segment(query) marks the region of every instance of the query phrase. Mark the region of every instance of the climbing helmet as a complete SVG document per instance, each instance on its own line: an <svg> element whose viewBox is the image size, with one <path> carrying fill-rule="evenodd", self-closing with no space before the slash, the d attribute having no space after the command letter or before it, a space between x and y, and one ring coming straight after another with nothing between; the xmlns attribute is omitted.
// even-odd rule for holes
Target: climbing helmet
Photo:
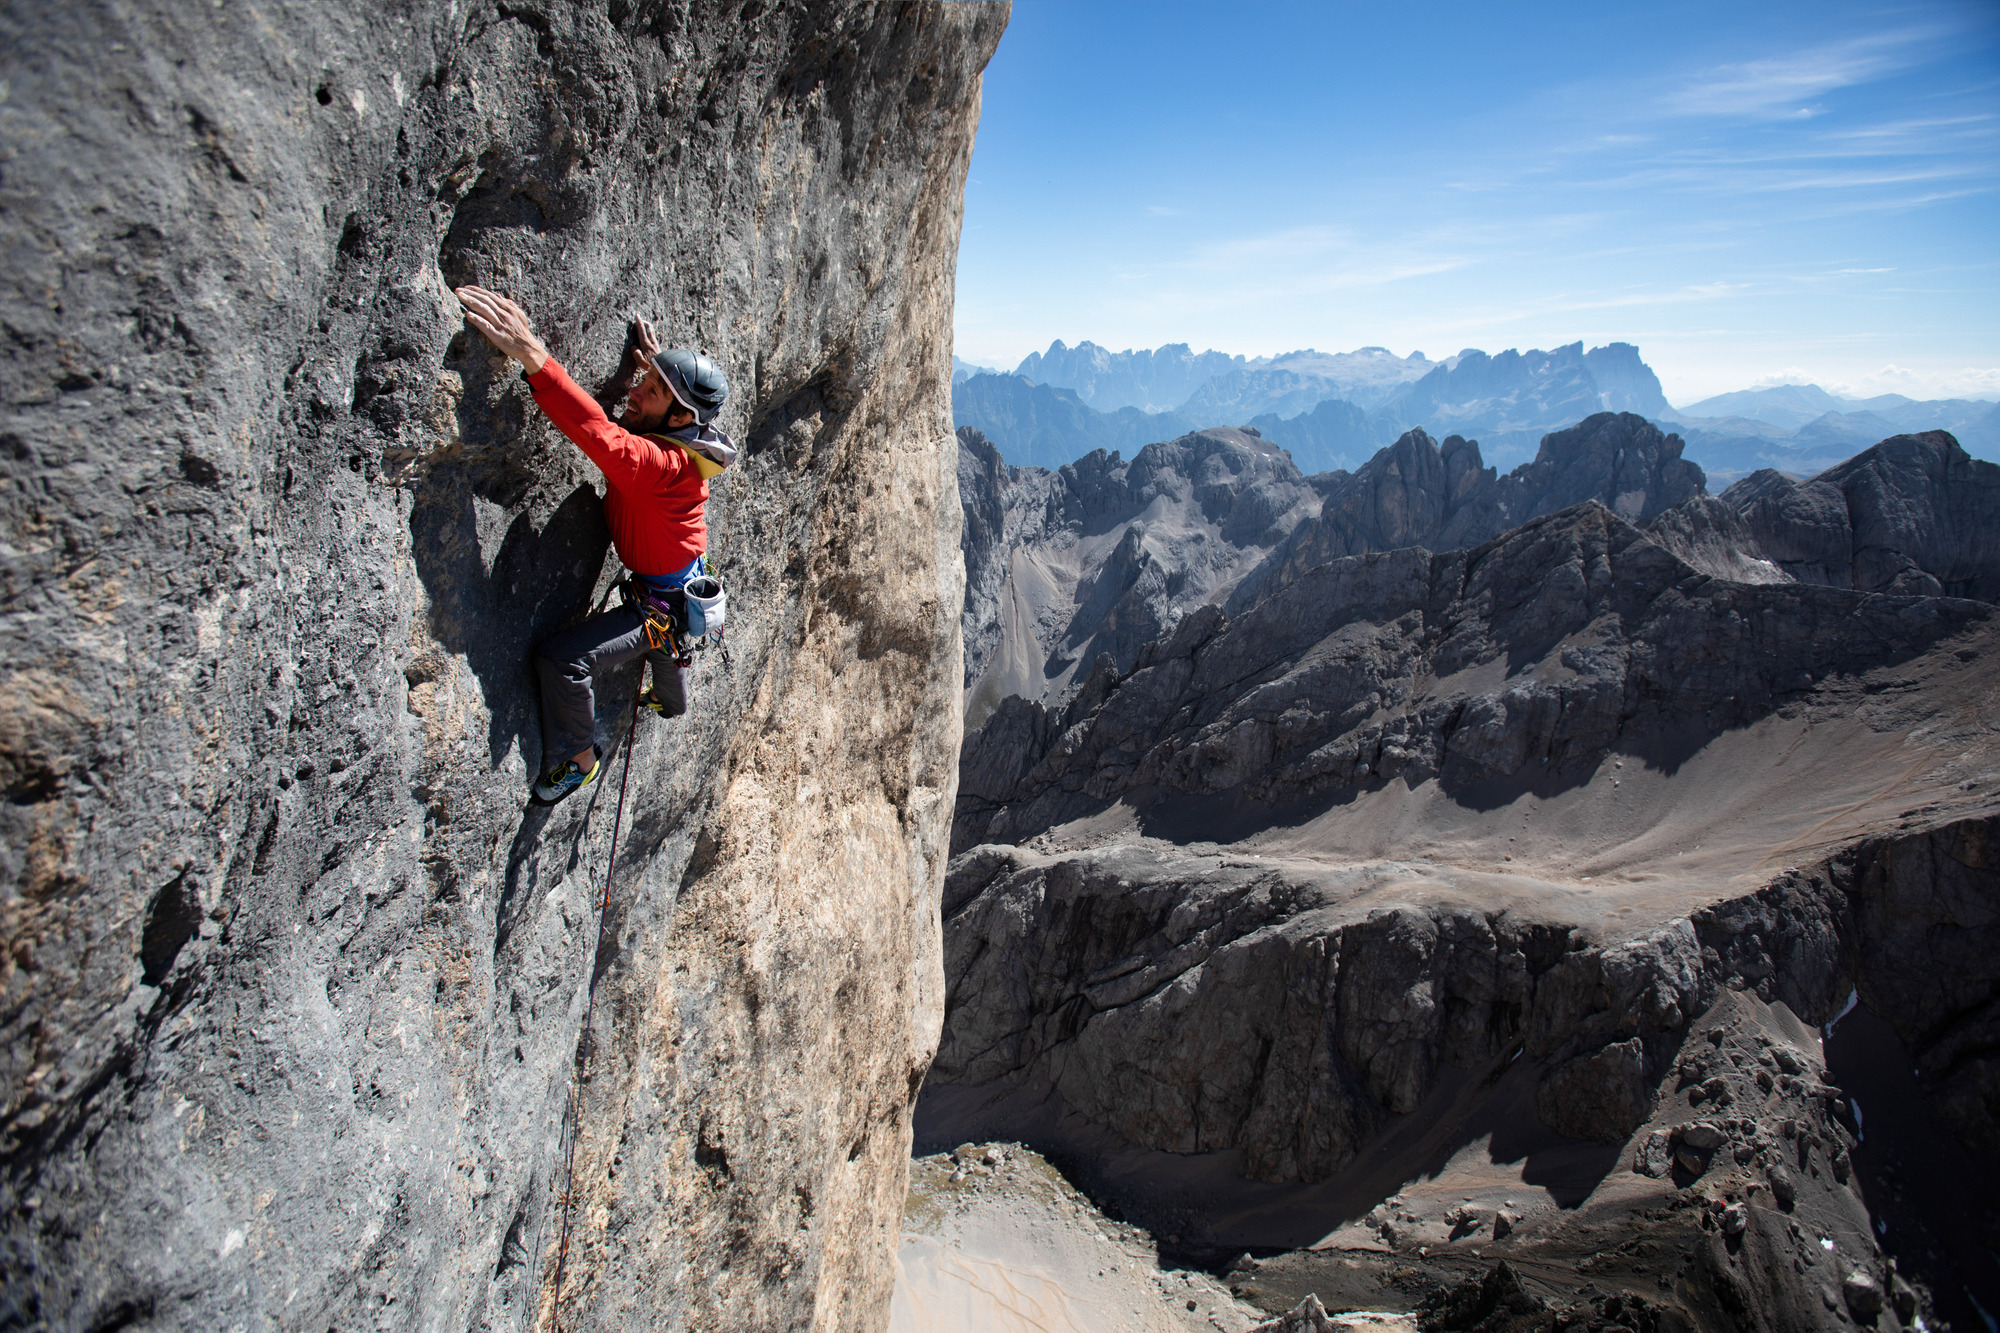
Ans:
<svg viewBox="0 0 2000 1333"><path fill-rule="evenodd" d="M727 399L729 388L725 374L713 360L704 354L680 347L658 352L652 360L673 396L696 417L697 423L705 425L720 411Z"/></svg>

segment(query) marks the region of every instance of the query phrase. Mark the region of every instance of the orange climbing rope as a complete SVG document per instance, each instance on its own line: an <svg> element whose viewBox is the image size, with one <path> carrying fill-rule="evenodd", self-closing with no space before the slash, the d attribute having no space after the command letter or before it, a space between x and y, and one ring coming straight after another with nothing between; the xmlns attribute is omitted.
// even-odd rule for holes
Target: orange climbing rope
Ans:
<svg viewBox="0 0 2000 1333"><path fill-rule="evenodd" d="M551 1333L560 1333L561 1303L573 1208L575 1153L583 1077L591 1049L594 1004L623 810L640 705L635 701L624 756L619 795L607 864L606 879L600 903L597 937L593 951L586 1007L577 1055L572 1070L566 1116L569 1132L564 1171L564 1186L560 1196L562 1219L551 1309Z"/></svg>

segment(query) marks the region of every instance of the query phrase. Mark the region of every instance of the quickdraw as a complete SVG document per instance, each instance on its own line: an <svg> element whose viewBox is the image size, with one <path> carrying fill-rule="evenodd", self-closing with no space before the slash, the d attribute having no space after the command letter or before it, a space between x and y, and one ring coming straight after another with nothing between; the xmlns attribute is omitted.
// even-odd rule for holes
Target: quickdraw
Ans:
<svg viewBox="0 0 2000 1333"><path fill-rule="evenodd" d="M684 667L692 664L692 650L681 619L669 602L657 596L635 576L620 584L626 606L637 612L642 619L649 650L670 652L677 666Z"/></svg>

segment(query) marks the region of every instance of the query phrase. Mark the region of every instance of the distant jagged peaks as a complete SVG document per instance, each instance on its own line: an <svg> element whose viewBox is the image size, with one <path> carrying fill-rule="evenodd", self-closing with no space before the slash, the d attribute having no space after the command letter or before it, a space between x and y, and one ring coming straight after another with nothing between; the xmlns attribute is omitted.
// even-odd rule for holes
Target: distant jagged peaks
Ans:
<svg viewBox="0 0 2000 1333"><path fill-rule="evenodd" d="M1114 353L1088 340L1072 347L1057 339L1047 350L1024 358L1013 376L959 378L954 424L981 429L1015 461L1056 467L1095 448L1129 450L1200 427L1247 424L1292 453L1305 473L1352 467L1411 428L1479 436L1494 460L1509 464L1531 458L1541 436L1604 410L1671 418L1659 381L1632 344L1614 343L1586 351L1581 342L1547 351L1487 353L1471 348L1438 362L1415 350L1404 357L1376 344L1337 354L1310 348L1254 359L1180 344Z"/></svg>
<svg viewBox="0 0 2000 1333"><path fill-rule="evenodd" d="M1655 418L1670 411L1658 379L1631 344L1615 343L1586 352L1581 341L1551 350L1505 351L1492 357L1473 348L1433 370L1393 400L1386 409L1412 426L1475 432L1483 436L1524 431L1539 432L1577 421L1597 411L1630 411Z"/></svg>
<svg viewBox="0 0 2000 1333"><path fill-rule="evenodd" d="M1129 406L1147 412L1163 412L1180 406L1204 381L1242 365L1245 358L1210 350L1196 355L1185 342L1148 350L1129 350L1113 353L1087 340L1070 349L1058 338L1045 353L1030 353L1017 367L1015 373L1037 383L1073 390L1084 403L1101 412Z"/></svg>
<svg viewBox="0 0 2000 1333"><path fill-rule="evenodd" d="M1621 341L1587 349L1581 341L1546 350L1464 351L1435 362L1418 351L1403 357L1376 345L1334 355L1308 348L1269 357L1248 358L1179 344L1113 353L1087 340L1071 348L1059 340L1022 361L1015 374L959 379L954 397L955 425L976 427L990 436L1013 462L1055 467L1098 448L1125 452L1202 427L1245 424L1290 451L1304 474L1354 468L1411 429L1478 439L1487 459L1505 468L1533 459L1542 437L1599 412L1633 412L1678 430L1692 459L1724 484L1763 467L1808 477L1893 434L1948 429L1973 456L2000 460L2000 406L1976 400L1917 401L1898 395L1846 400L1813 385L1783 385L1718 396L1676 412L1637 347ZM955 360L955 374L981 370Z"/></svg>

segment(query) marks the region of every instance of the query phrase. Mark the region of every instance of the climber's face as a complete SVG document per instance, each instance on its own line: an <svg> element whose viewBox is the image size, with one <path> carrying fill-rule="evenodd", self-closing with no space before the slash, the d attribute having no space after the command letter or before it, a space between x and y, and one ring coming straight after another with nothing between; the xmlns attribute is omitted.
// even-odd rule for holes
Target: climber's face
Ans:
<svg viewBox="0 0 2000 1333"><path fill-rule="evenodd" d="M654 428L664 423L674 400L657 367L649 367L642 382L629 393L628 428L641 431Z"/></svg>
<svg viewBox="0 0 2000 1333"><path fill-rule="evenodd" d="M694 423L694 415L674 397L657 367L649 367L643 381L628 393L628 407L622 422L628 430L640 433L666 428L671 429Z"/></svg>

